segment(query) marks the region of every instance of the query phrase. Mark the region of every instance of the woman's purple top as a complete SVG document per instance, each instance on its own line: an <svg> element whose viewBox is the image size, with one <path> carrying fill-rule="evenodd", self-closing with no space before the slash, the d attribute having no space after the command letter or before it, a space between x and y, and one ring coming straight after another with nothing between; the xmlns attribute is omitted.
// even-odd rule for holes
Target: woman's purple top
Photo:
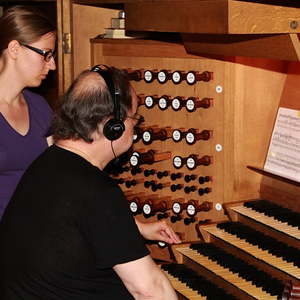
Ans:
<svg viewBox="0 0 300 300"><path fill-rule="evenodd" d="M45 99L39 95L28 90L24 90L23 94L28 106L29 116L29 129L26 135L22 135L12 128L0 112L0 219L20 179L24 172L34 159L42 153L47 147L46 137L50 134L50 127L52 116L52 111Z"/></svg>

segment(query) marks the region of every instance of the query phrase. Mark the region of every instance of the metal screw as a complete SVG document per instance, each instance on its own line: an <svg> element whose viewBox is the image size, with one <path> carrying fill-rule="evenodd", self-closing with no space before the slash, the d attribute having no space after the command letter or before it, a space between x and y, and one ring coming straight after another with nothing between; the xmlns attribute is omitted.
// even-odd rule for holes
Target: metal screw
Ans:
<svg viewBox="0 0 300 300"><path fill-rule="evenodd" d="M298 26L298 21L294 21L296 20L290 22L290 28L292 29L296 29Z"/></svg>

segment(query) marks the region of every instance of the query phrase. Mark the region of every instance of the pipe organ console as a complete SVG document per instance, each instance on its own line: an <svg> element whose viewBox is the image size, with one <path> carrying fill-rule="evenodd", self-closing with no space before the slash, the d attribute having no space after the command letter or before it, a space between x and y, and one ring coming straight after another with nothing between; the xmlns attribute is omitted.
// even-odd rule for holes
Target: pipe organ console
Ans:
<svg viewBox="0 0 300 300"><path fill-rule="evenodd" d="M128 160L112 175L126 195L131 212L141 221L148 222L164 219L181 236L183 244L159 246L157 241L149 245L153 258L157 260L177 291L180 299L262 299L298 299L300 279L300 227L299 182L263 170L278 110L281 106L300 111L299 98L300 64L294 56L300 52L297 29L281 28L287 19L300 20L300 9L290 4L286 7L282 0L268 5L263 1L243 1L227 0L221 1L237 9L236 18L253 8L251 18L244 16L252 25L242 20L239 26L228 15L222 33L212 20L225 17L221 7L217 7L214 1L133 1L125 1L126 29L146 31L152 30L151 39L101 39L101 30L110 27L110 19L118 14L114 1L83 1L72 1L74 39L73 70L75 75L88 65L102 64L111 65L125 70L139 98L138 112L146 121L135 129L134 142ZM192 10L196 7L201 17L182 22L173 15L174 25L167 22L169 10L183 17L187 10L182 8L183 3ZM266 20L254 16L258 12L266 14ZM89 23L83 21L91 19L95 23L91 30ZM288 47L299 47L290 53ZM83 39L87 32L91 32L88 39ZM163 31L177 34L164 35ZM88 59L83 59L82 50ZM153 24L145 23L151 19ZM267 32L262 23L269 28ZM274 27L268 27L270 21Z"/></svg>

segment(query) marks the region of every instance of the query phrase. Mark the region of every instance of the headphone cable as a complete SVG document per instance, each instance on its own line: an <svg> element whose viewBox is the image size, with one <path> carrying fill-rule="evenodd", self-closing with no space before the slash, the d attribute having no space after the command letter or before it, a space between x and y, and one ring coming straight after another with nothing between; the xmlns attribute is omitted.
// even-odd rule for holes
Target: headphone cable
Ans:
<svg viewBox="0 0 300 300"><path fill-rule="evenodd" d="M114 157L114 162L113 162L116 166L119 162L119 158L116 156L113 145L113 141L111 141L111 149L113 153Z"/></svg>
<svg viewBox="0 0 300 300"><path fill-rule="evenodd" d="M111 141L111 149L113 153L115 160L117 158L113 147L113 141Z"/></svg>

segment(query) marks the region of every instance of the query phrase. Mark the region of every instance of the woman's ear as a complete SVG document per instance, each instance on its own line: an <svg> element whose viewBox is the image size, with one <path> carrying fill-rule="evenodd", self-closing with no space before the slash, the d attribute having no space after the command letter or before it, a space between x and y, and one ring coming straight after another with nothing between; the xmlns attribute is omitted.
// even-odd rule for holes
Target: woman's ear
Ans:
<svg viewBox="0 0 300 300"><path fill-rule="evenodd" d="M16 59L21 46L19 42L15 40L11 40L13 41L10 41L7 48L7 52L10 57L14 59Z"/></svg>

